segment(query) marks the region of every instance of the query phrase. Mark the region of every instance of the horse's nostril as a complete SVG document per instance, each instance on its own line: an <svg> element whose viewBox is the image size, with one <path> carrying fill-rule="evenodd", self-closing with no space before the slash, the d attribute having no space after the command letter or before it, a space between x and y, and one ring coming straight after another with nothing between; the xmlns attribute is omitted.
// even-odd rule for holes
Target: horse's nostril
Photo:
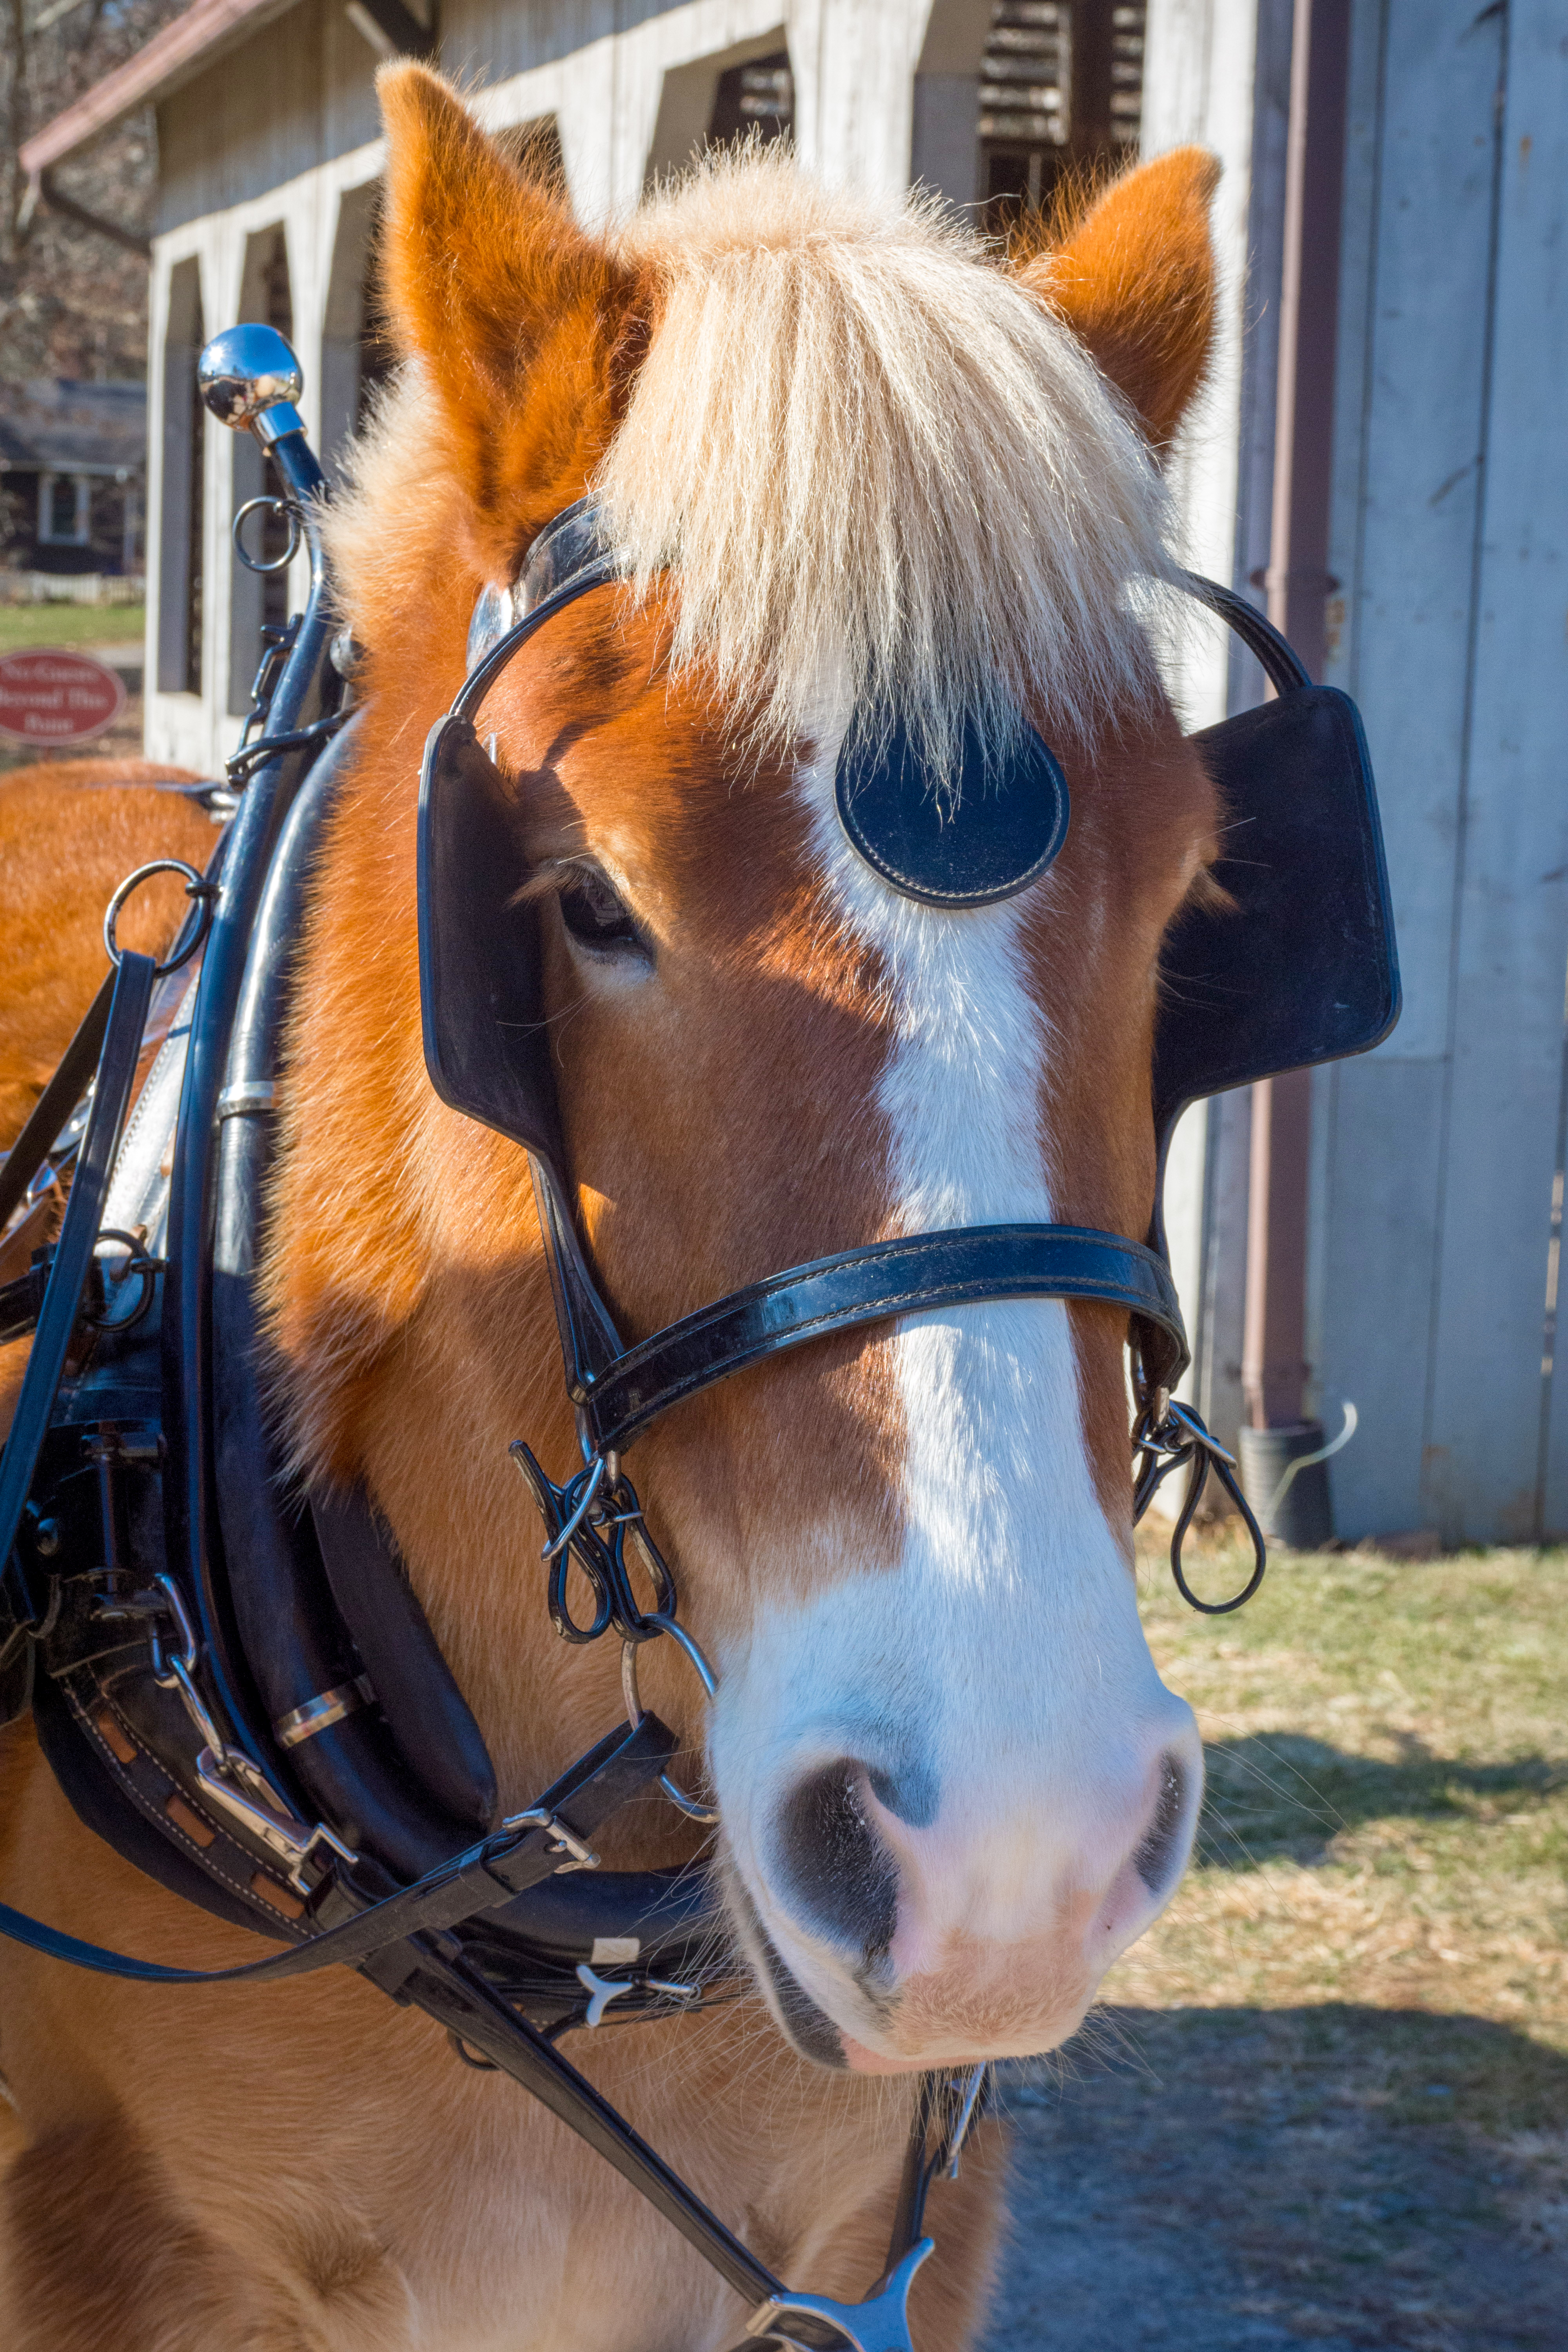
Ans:
<svg viewBox="0 0 1568 2352"><path fill-rule="evenodd" d="M876 1766L868 1769L867 1776L870 1790L879 1805L893 1817L916 1829L929 1828L937 1817L938 1791L935 1775L925 1764L905 1761L895 1773Z"/></svg>
<svg viewBox="0 0 1568 2352"><path fill-rule="evenodd" d="M1133 1855L1134 1865L1150 1893L1160 1894L1171 1875L1176 1854L1187 1787L1184 1769L1176 1755L1167 1751L1161 1759L1160 1788L1152 1817Z"/></svg>
<svg viewBox="0 0 1568 2352"><path fill-rule="evenodd" d="M871 1964L884 1957L891 1942L897 1919L898 1867L867 1817L862 1797L866 1769L854 1759L840 1759L805 1777L783 1803L779 1815L778 1853L784 1874L796 1901L818 1927L850 1943Z"/></svg>

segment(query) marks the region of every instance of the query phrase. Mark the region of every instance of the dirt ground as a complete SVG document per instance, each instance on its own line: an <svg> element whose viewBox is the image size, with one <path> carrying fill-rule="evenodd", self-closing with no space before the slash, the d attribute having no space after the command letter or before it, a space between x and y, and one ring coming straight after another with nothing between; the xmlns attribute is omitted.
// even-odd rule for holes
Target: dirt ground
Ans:
<svg viewBox="0 0 1568 2352"><path fill-rule="evenodd" d="M1564 1555L1492 1552L1415 1566L1353 1557L1278 1559L1259 1598L1237 1620L1186 1617L1149 1565L1145 1614L1166 1677L1199 1706L1211 1785L1197 1863L1164 1919L1108 1981L1109 2003L1058 2058L1014 2071L1004 2093L1016 2132L1013 2238L984 2352L1563 2352L1568 2342L1568 1660L1559 1633L1568 1596ZM1218 1590L1227 1565L1218 1552L1207 1563Z"/></svg>

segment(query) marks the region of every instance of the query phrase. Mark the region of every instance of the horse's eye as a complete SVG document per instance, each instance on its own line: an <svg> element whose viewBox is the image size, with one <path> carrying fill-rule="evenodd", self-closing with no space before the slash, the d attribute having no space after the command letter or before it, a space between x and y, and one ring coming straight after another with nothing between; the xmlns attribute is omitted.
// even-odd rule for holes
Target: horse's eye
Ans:
<svg viewBox="0 0 1568 2352"><path fill-rule="evenodd" d="M564 879L558 893L563 919L569 934L581 944L600 948L641 944L633 918L605 877L595 867L574 866Z"/></svg>

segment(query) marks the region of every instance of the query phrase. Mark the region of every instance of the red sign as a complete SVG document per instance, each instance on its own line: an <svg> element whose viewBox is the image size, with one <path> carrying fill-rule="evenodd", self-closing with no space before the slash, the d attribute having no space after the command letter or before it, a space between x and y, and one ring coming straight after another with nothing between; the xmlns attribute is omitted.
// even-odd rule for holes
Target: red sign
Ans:
<svg viewBox="0 0 1568 2352"><path fill-rule="evenodd" d="M103 732L119 717L127 697L118 670L89 656L68 651L38 649L0 656L0 738L39 747L83 742Z"/></svg>

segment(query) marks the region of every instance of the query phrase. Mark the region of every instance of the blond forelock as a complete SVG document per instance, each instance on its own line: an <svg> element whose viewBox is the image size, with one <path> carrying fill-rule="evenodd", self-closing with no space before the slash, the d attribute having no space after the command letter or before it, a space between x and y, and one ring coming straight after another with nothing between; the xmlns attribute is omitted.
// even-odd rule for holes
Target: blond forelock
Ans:
<svg viewBox="0 0 1568 2352"><path fill-rule="evenodd" d="M1169 575L1164 492L1142 436L1068 330L1010 278L983 244L920 194L900 201L821 187L779 146L712 156L644 205L620 235L621 255L656 278L661 302L647 357L596 482L639 592L668 570L680 589L673 665L706 665L722 700L760 698L763 730L778 738L810 732L826 698L879 725L894 710L945 770L967 712L996 740L1026 698L1083 740L1155 690L1152 667L1130 598Z"/></svg>

